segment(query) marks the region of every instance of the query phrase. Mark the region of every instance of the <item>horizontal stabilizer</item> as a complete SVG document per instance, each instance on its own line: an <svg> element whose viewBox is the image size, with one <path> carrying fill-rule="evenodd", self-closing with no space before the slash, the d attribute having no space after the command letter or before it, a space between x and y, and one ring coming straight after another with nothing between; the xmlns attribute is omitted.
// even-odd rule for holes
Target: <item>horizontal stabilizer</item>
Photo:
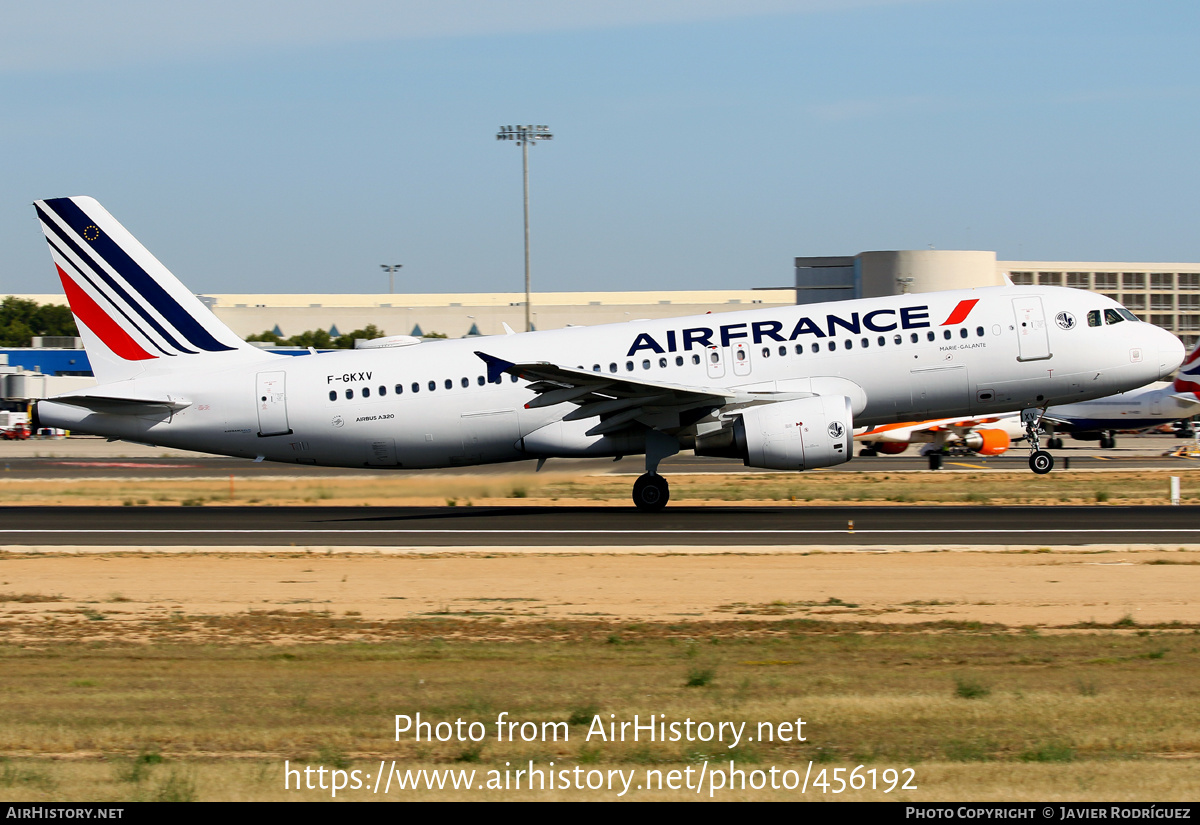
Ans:
<svg viewBox="0 0 1200 825"><path fill-rule="evenodd" d="M70 395L50 398L46 401L81 407L102 413L122 415L144 415L168 411L172 413L185 409L191 405L190 401L167 399L135 398L95 395Z"/></svg>

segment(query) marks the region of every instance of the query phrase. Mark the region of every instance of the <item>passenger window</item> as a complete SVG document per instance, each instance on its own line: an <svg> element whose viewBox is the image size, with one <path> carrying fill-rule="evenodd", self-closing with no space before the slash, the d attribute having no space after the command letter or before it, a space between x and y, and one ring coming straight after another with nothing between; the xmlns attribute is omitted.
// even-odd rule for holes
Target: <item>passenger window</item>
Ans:
<svg viewBox="0 0 1200 825"><path fill-rule="evenodd" d="M814 353L819 353L820 349L820 346L818 342L811 343L811 351Z"/></svg>
<svg viewBox="0 0 1200 825"><path fill-rule="evenodd" d="M894 344L898 345L902 344L902 337L899 333L894 336Z"/></svg>
<svg viewBox="0 0 1200 825"><path fill-rule="evenodd" d="M1101 314L1100 310L1092 310L1087 313L1088 327L1097 327L1101 326Z"/></svg>
<svg viewBox="0 0 1200 825"><path fill-rule="evenodd" d="M337 399L337 392L333 390L332 389L329 393L329 400L332 401L336 401Z"/></svg>
<svg viewBox="0 0 1200 825"><path fill-rule="evenodd" d="M411 390L414 394L419 392L419 383L415 382L414 381L411 385Z"/></svg>
<svg viewBox="0 0 1200 825"><path fill-rule="evenodd" d="M516 383L518 380L518 376L516 375L510 375L510 379L511 383Z"/></svg>
<svg viewBox="0 0 1200 825"><path fill-rule="evenodd" d="M477 381L478 385L483 386L485 383L485 377L481 375L477 377Z"/></svg>
<svg viewBox="0 0 1200 825"><path fill-rule="evenodd" d="M625 367L627 371L632 371L634 368L634 363L631 361L627 361Z"/></svg>
<svg viewBox="0 0 1200 825"><path fill-rule="evenodd" d="M379 386L378 391L379 395L382 397L386 396L387 392L386 386Z"/></svg>
<svg viewBox="0 0 1200 825"><path fill-rule="evenodd" d="M403 384L396 384L394 388L395 394L399 395L403 393Z"/></svg>
<svg viewBox="0 0 1200 825"><path fill-rule="evenodd" d="M461 387L465 388L469 387L469 379L466 377L461 377Z"/></svg>
<svg viewBox="0 0 1200 825"><path fill-rule="evenodd" d="M960 329L960 338L967 338L969 333L968 332L968 331L965 327Z"/></svg>
<svg viewBox="0 0 1200 825"><path fill-rule="evenodd" d="M985 333L984 327L980 326L976 328L976 335L979 337L983 337Z"/></svg>
<svg viewBox="0 0 1200 825"><path fill-rule="evenodd" d="M853 342L848 339L844 341L844 348L848 350L853 348Z"/></svg>
<svg viewBox="0 0 1200 825"><path fill-rule="evenodd" d="M944 339L949 340L951 339L952 335L951 330L947 329L943 332Z"/></svg>
<svg viewBox="0 0 1200 825"><path fill-rule="evenodd" d="M865 337L861 339L861 346L866 349L869 345L869 339Z"/></svg>
<svg viewBox="0 0 1200 825"><path fill-rule="evenodd" d="M778 348L778 352L780 356L784 356L787 354L787 350L786 346L781 346Z"/></svg>
<svg viewBox="0 0 1200 825"><path fill-rule="evenodd" d="M1121 316L1117 310L1109 308L1104 311L1105 322L1109 325L1119 323L1125 319Z"/></svg>
<svg viewBox="0 0 1200 825"><path fill-rule="evenodd" d="M347 389L345 392L345 396L348 400L354 398L354 391L351 389Z"/></svg>
<svg viewBox="0 0 1200 825"><path fill-rule="evenodd" d="M697 354L693 354L692 361L693 365L699 365L701 362L701 357Z"/></svg>
<svg viewBox="0 0 1200 825"><path fill-rule="evenodd" d="M616 373L618 368L616 363L615 362L611 363L610 363L609 367L610 373Z"/></svg>
<svg viewBox="0 0 1200 825"><path fill-rule="evenodd" d="M668 365L667 359L665 357L659 359L659 368L666 368Z"/></svg>
<svg viewBox="0 0 1200 825"><path fill-rule="evenodd" d="M446 390L452 389L453 384L452 380L448 378L444 380L444 386Z"/></svg>
<svg viewBox="0 0 1200 825"><path fill-rule="evenodd" d="M594 364L592 368L593 372L601 372L601 366L598 364Z"/></svg>
<svg viewBox="0 0 1200 825"><path fill-rule="evenodd" d="M877 341L878 346L885 346L886 342L885 336L880 335Z"/></svg>
<svg viewBox="0 0 1200 825"><path fill-rule="evenodd" d="M435 391L436 389L436 382L432 380L431 379L428 383L428 387L429 391Z"/></svg>
<svg viewBox="0 0 1200 825"><path fill-rule="evenodd" d="M644 359L642 363L642 368L645 370L649 370L650 368L651 363L648 359Z"/></svg>
<svg viewBox="0 0 1200 825"><path fill-rule="evenodd" d="M684 362L684 360L682 356L676 356L675 362L677 367L678 366L682 366Z"/></svg>
<svg viewBox="0 0 1200 825"><path fill-rule="evenodd" d="M764 347L762 350L762 358L770 358L770 351L769 347Z"/></svg>
<svg viewBox="0 0 1200 825"><path fill-rule="evenodd" d="M912 343L916 343L920 340L918 334L914 332L913 334L912 332L910 337Z"/></svg>
<svg viewBox="0 0 1200 825"><path fill-rule="evenodd" d="M835 351L837 346L835 341L829 341L826 348L830 351Z"/></svg>
<svg viewBox="0 0 1200 825"><path fill-rule="evenodd" d="M370 389L365 386L362 390L362 398L370 398Z"/></svg>
<svg viewBox="0 0 1200 825"><path fill-rule="evenodd" d="M802 354L803 354L803 345L801 344L796 344L795 347L795 351L797 355Z"/></svg>
<svg viewBox="0 0 1200 825"><path fill-rule="evenodd" d="M934 341L936 336L934 332L931 330L926 333L928 341Z"/></svg>

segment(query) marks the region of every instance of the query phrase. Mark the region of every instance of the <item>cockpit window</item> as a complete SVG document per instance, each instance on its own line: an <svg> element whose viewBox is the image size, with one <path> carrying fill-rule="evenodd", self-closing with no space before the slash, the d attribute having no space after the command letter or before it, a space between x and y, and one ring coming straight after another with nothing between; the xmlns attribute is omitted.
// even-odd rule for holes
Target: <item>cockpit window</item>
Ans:
<svg viewBox="0 0 1200 825"><path fill-rule="evenodd" d="M1088 327L1097 327L1101 326L1101 314L1100 310L1092 310L1087 313Z"/></svg>
<svg viewBox="0 0 1200 825"><path fill-rule="evenodd" d="M1121 308L1117 310L1120 315L1127 320L1136 322L1139 320L1129 309Z"/></svg>
<svg viewBox="0 0 1200 825"><path fill-rule="evenodd" d="M1105 322L1109 325L1119 323L1125 320L1118 310L1109 308L1104 311Z"/></svg>

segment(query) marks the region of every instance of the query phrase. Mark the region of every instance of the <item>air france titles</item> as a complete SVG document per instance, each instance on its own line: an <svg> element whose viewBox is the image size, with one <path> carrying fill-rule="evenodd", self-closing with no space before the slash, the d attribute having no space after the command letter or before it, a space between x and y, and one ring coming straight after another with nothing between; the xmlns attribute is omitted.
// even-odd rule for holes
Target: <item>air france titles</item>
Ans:
<svg viewBox="0 0 1200 825"><path fill-rule="evenodd" d="M665 338L665 345L649 333L639 333L626 356L632 356L643 350L649 350L659 354L718 346L727 347L739 339L746 339L757 345L768 340L778 342L793 341L805 335L824 338L836 335L839 330L852 334L861 334L864 329L871 332L888 332L896 330L930 327L928 305L894 309L880 309L861 314L855 311L847 317L829 314L818 320L806 316L799 319L785 337L785 322L774 320L734 323L713 327L697 327L666 331L660 338Z"/></svg>

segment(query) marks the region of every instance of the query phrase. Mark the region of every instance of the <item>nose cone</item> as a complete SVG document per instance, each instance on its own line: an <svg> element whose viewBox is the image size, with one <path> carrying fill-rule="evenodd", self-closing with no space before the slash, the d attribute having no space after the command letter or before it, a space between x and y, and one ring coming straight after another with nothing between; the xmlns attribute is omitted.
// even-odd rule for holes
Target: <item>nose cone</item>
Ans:
<svg viewBox="0 0 1200 825"><path fill-rule="evenodd" d="M1165 378L1175 371L1183 362L1186 353L1182 342L1174 335L1164 330L1158 329L1159 337L1158 345L1159 363L1159 378Z"/></svg>

